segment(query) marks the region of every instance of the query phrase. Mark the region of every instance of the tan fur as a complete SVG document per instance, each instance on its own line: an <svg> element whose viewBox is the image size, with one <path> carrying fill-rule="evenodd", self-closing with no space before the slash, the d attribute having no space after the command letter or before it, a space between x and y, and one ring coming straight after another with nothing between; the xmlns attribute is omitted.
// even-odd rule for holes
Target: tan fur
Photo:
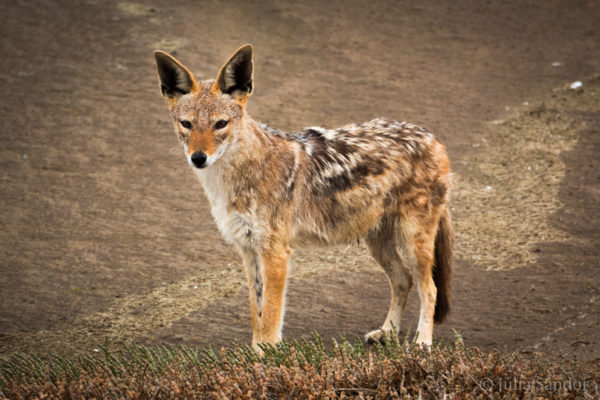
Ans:
<svg viewBox="0 0 600 400"><path fill-rule="evenodd" d="M441 321L447 312L452 254L451 228L448 206L450 170L444 146L426 130L412 124L382 119L335 129L309 128L297 133L285 133L253 121L244 109L253 90L252 46L246 45L236 51L220 70L215 80L198 82L182 64L163 52L156 53L162 92L167 98L177 134L210 202L215 220L224 237L238 249L246 267L249 285L254 346L262 342L275 343L281 339L285 291L291 248L300 245L324 245L349 242L363 237L370 251L389 277L392 296L390 309L382 328L367 335L368 340L381 340L384 332L399 328L409 289L416 283L421 304L417 338L418 343L431 344L436 300L439 295L444 295L434 319ZM436 285L443 285L443 290L437 292Z"/></svg>
<svg viewBox="0 0 600 400"><path fill-rule="evenodd" d="M188 155L191 156L194 152L198 151L202 151L208 155L214 154L216 150L216 141L214 135L210 132L205 131L205 132L194 131L189 135L188 150Z"/></svg>

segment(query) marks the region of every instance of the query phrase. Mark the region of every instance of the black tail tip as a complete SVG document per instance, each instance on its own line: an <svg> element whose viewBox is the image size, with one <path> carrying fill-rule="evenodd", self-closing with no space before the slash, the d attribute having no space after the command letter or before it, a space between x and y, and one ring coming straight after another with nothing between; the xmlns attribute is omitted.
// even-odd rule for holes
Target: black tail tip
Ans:
<svg viewBox="0 0 600 400"><path fill-rule="evenodd" d="M450 305L446 302L443 301L436 303L434 314L434 323L439 324L443 323L446 320L450 310Z"/></svg>

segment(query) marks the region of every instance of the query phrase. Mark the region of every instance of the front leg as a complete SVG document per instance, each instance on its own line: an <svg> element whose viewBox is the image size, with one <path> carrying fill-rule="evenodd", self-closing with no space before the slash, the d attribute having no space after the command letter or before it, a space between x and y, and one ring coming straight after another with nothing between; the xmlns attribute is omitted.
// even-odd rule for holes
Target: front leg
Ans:
<svg viewBox="0 0 600 400"><path fill-rule="evenodd" d="M250 308L250 312L253 334L252 345L255 349L259 347L256 345L262 341L260 323L262 310L264 286L263 281L263 273L262 260L258 253L252 250L247 250L242 252L242 256L247 275L249 292Z"/></svg>
<svg viewBox="0 0 600 400"><path fill-rule="evenodd" d="M291 252L287 244L271 241L267 247L262 252L262 259L264 282L264 296L260 321L260 330L261 338L263 343L276 343L281 341L284 312L285 305L284 300L286 288L286 280L287 276L288 262Z"/></svg>

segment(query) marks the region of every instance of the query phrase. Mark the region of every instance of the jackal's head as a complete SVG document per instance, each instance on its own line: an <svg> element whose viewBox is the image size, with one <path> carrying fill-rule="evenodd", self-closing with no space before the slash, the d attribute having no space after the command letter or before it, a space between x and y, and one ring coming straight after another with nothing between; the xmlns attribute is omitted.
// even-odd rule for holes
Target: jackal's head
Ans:
<svg viewBox="0 0 600 400"><path fill-rule="evenodd" d="M162 95L167 99L178 136L184 146L190 164L197 168L204 168L213 164L237 142L239 133L243 131L245 122L245 107L253 89L253 76L252 45L245 45L237 50L221 68L215 80L197 81L191 72L171 55L157 50L155 54Z"/></svg>

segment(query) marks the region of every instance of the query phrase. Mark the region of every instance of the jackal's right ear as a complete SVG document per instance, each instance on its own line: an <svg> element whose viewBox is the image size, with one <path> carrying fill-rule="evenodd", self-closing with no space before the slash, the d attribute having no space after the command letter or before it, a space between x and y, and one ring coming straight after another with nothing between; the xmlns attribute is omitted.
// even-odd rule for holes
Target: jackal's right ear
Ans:
<svg viewBox="0 0 600 400"><path fill-rule="evenodd" d="M171 99L187 94L196 90L197 88L197 83L191 72L172 56L162 51L157 50L154 54L157 65L161 88L161 91L164 96Z"/></svg>

